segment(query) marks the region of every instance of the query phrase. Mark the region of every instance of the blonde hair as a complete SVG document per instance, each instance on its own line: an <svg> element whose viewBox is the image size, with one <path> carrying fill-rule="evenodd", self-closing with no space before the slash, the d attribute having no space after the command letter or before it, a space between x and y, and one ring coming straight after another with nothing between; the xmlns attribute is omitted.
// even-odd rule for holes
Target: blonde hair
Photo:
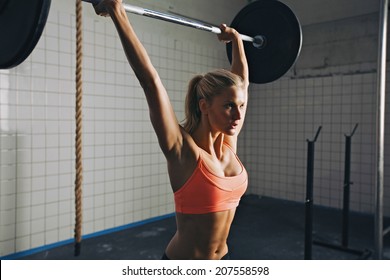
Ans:
<svg viewBox="0 0 390 280"><path fill-rule="evenodd" d="M197 75L190 80L186 97L185 106L185 119L183 125L184 129L189 133L192 134L198 126L200 122L201 118L201 114L199 106L199 100L204 99L208 102L211 102L212 98L220 93L224 90L233 86L240 87L244 85L243 81L241 77L227 70L219 69L208 73L204 75Z"/></svg>

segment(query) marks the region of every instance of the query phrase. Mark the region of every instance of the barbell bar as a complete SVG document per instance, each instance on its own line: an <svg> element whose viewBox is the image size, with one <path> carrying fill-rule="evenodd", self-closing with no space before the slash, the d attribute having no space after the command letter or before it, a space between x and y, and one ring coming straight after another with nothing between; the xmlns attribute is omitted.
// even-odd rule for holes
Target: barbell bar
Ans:
<svg viewBox="0 0 390 280"><path fill-rule="evenodd" d="M299 56L302 44L302 30L298 20L290 8L283 3L276 0L257 0L247 5L239 12L230 25L240 33L243 41L249 69L249 81L255 83L268 83L276 80L285 74L295 63ZM51 0L31 0L27 1L15 0L0 0L0 38L7 38L0 45L0 69L8 69L16 66L23 62L33 50L41 35L46 22L50 6ZM124 9L128 12L178 24L217 34L221 33L220 28L213 25L181 16L165 13L123 3ZM227 57L231 63L231 44L226 44ZM101 0L82 0L96 5Z"/></svg>
<svg viewBox="0 0 390 280"><path fill-rule="evenodd" d="M219 27L203 22L185 17L167 13L163 13L155 10L147 9L141 7L123 3L122 4L126 12L148 17L169 22L209 32L216 34L221 34L221 30ZM254 47L260 48L265 44L265 39L260 35L253 37L244 34L240 34L240 36L243 41L252 42ZM84 0L82 1L96 5L101 1L99 0Z"/></svg>

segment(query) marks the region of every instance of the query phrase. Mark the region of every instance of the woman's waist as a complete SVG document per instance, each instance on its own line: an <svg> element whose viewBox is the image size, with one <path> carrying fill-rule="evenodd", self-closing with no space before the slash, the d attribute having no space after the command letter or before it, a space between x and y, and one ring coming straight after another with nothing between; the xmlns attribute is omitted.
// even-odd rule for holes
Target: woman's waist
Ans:
<svg viewBox="0 0 390 280"><path fill-rule="evenodd" d="M223 258L228 252L228 247L226 239L212 239L207 241L198 235L197 237L191 236L184 236L178 232L173 240L170 243L167 248L166 251L167 256L171 259L184 259L215 260L219 260Z"/></svg>
<svg viewBox="0 0 390 280"><path fill-rule="evenodd" d="M231 210L205 214L186 214L176 213L177 225L177 231L171 243L176 252L186 254L190 257L198 259L219 259L225 255L228 251L227 240L231 224L235 213L235 209Z"/></svg>

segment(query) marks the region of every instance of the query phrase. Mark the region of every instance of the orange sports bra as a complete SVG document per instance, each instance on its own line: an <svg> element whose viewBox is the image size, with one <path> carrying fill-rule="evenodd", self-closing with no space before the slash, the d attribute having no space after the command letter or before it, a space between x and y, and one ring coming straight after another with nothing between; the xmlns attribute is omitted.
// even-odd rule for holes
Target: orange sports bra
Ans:
<svg viewBox="0 0 390 280"><path fill-rule="evenodd" d="M243 165L236 155L236 157L242 168L242 172L236 176L228 177L222 177L214 175L207 167L202 157L203 150L200 149L200 154L197 165L192 175L180 189L174 193L176 212L187 214L202 214L223 211L235 208L238 206L240 199L247 189L248 181L248 175ZM228 148L232 150L230 146L225 144Z"/></svg>

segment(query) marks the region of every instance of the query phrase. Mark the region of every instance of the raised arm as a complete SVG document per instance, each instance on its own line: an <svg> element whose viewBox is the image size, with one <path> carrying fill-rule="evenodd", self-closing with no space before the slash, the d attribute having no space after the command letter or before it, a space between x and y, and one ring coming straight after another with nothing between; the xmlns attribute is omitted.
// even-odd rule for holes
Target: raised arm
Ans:
<svg viewBox="0 0 390 280"><path fill-rule="evenodd" d="M242 112L241 120L236 130L236 134L233 136L226 136L224 141L228 143L236 152L237 148L237 138L242 128L245 118L248 100L249 73L247 60L245 54L243 42L241 38L239 33L234 29L226 26L225 24L221 24L220 27L222 33L218 35L218 40L226 42L232 42L232 57L231 72L232 72L242 77L244 84L245 103L242 109L241 114Z"/></svg>
<svg viewBox="0 0 390 280"><path fill-rule="evenodd" d="M156 70L152 64L150 59L144 47L139 40L130 23L122 4L122 0L104 0L95 6L95 10L98 14L111 17L114 23L118 33L128 60L132 68L144 91L148 103L151 121L158 138L160 146L166 156L182 142L182 135L174 112L167 93Z"/></svg>
<svg viewBox="0 0 390 280"><path fill-rule="evenodd" d="M224 24L221 24L220 27L222 33L218 35L219 40L226 42L232 42L232 57L231 72L232 72L242 77L245 83L245 89L249 84L249 76L248 65L244 49L244 45L239 33L235 29L228 27Z"/></svg>

